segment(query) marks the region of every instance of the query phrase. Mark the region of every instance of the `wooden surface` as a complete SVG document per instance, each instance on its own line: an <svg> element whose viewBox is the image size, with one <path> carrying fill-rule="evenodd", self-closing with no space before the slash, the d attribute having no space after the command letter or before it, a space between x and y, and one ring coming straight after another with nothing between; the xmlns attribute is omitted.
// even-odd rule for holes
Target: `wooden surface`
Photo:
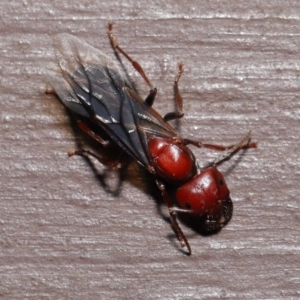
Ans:
<svg viewBox="0 0 300 300"><path fill-rule="evenodd" d="M153 1L48 1L0 1L0 118L1 122L0 149L1 178L0 191L0 299L254 299L300 299L300 213L299 209L300 165L299 151L300 121L300 1ZM118 175L96 164L98 176L83 157L67 158L67 151L89 141L79 132L72 129L69 117L61 104L55 97L44 94L46 79L43 73L44 66L54 58L52 35L66 31L81 38L113 57L113 53L107 38L106 27L109 20L116 21L115 32L121 45L141 63L160 92L154 107L163 114L174 109L172 84L178 61L185 62L185 71L180 82L184 103L185 119L175 124L183 137L197 138L205 142L229 144L236 142L251 128L254 139L259 142L259 148L241 153L220 167L226 178L234 204L234 214L230 223L219 234L204 237L182 224L193 250L192 257L185 256L180 250L169 223L166 210L148 174L135 164L131 164L118 185ZM202 166L216 157L218 153L204 150L192 149ZM130 75L143 97L147 94L147 88L136 72L124 61Z"/></svg>

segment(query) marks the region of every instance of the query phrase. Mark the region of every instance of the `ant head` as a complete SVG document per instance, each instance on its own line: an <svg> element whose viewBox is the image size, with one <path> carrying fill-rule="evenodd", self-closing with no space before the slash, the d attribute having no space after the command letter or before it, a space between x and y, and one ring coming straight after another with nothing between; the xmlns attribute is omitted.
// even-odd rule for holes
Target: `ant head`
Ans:
<svg viewBox="0 0 300 300"><path fill-rule="evenodd" d="M204 219L206 231L215 231L221 229L231 219L233 207L232 202L229 196L230 193L223 176L218 170L214 164L212 167L207 168L176 190L176 198L179 205L182 209L189 210L193 216L199 216Z"/></svg>

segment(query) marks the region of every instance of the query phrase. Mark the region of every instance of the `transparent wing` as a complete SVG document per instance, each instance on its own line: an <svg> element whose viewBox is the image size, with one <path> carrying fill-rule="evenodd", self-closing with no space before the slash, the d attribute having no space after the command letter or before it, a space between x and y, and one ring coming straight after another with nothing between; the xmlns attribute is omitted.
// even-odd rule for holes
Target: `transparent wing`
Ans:
<svg viewBox="0 0 300 300"><path fill-rule="evenodd" d="M66 34L61 34L55 37L54 42L56 53L56 63L48 65L48 79L51 85L63 103L67 107L76 114L83 117L91 118L109 134L113 140L138 161L145 166L149 165L147 142L150 136L172 137L176 135L172 127L166 123L160 115L143 101L133 90L129 83L121 73L113 61L100 51L85 43L76 37Z"/></svg>

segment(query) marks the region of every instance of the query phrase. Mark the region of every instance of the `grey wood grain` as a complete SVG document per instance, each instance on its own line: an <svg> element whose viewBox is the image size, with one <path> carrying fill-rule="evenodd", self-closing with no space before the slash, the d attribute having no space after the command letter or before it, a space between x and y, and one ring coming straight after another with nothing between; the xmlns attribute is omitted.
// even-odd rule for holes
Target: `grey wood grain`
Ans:
<svg viewBox="0 0 300 300"><path fill-rule="evenodd" d="M0 118L1 122L0 147L1 180L0 187L0 299L298 299L300 295L299 183L300 179L299 137L300 113L300 1L295 1L154 1L46 1L0 1ZM134 163L124 173L120 185L117 174L95 164L98 172L107 176L97 176L85 159L79 157L67 158L67 151L89 141L79 132L73 130L67 112L55 97L44 94L46 82L42 69L53 57L52 36L61 32L72 33L114 57L106 33L108 20L116 21L115 32L121 45L141 63L160 92L154 107L163 114L174 108L172 86L178 61L185 62L185 71L180 82L184 103L185 119L175 124L183 136L210 142L229 144L237 142L250 128L259 144L259 149L246 151L223 164L220 168L225 175L234 203L234 215L230 223L219 234L204 237L182 224L193 250L191 258L182 254L169 224L165 207L161 205L160 199L148 174ZM124 61L129 74L143 97L147 95L147 88L136 72ZM213 159L217 153L199 149L193 149L202 166ZM103 186L102 178L112 189L119 186L119 193L113 193Z"/></svg>

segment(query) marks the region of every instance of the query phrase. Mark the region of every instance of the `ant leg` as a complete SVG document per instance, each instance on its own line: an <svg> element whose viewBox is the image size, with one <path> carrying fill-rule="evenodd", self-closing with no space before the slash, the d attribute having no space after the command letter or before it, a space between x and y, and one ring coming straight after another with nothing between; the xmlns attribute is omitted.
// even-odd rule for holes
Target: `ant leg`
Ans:
<svg viewBox="0 0 300 300"><path fill-rule="evenodd" d="M157 90L153 85L145 73L143 69L139 63L131 58L119 45L117 42L116 38L113 33L113 22L109 22L108 27L108 35L111 43L114 49L119 52L126 57L127 60L131 63L134 68L143 78L146 83L150 88L150 92L145 101L149 106L152 106L153 102L154 102L157 91Z"/></svg>
<svg viewBox="0 0 300 300"><path fill-rule="evenodd" d="M122 151L118 158L115 162L110 161L110 160L93 153L89 150L81 149L76 149L78 150L69 151L68 153L69 157L75 155L81 155L79 156L89 155L93 157L98 160L101 164L105 165L113 169L121 169L125 167L128 163L128 159L123 158L123 162L122 160L122 156L124 153L124 151ZM107 147L111 146L111 141L107 140L105 140L100 136L90 129L86 123L81 120L77 120L77 123L80 129L95 140L100 143L103 147Z"/></svg>
<svg viewBox="0 0 300 300"><path fill-rule="evenodd" d="M177 221L176 215L176 211L174 208L170 198L169 197L165 189L165 185L159 180L156 180L156 184L159 189L168 208L174 231L181 246L184 247L186 246L188 250L188 255L191 255L192 251L190 246Z"/></svg>
<svg viewBox="0 0 300 300"><path fill-rule="evenodd" d="M55 90L53 88L46 86L45 90L45 94L51 94L57 96L57 94Z"/></svg>
<svg viewBox="0 0 300 300"><path fill-rule="evenodd" d="M107 147L111 145L111 142L109 140L105 140L89 128L88 125L81 120L77 120L77 123L80 129L92 138L101 144L102 146Z"/></svg>
<svg viewBox="0 0 300 300"><path fill-rule="evenodd" d="M241 141L234 145L230 148L224 153L223 153L218 157L217 157L213 163L214 164L216 165L227 159L236 153L241 149L254 148L258 145L257 144L256 142L252 143L249 143L249 140L251 136L251 131L249 131L242 139Z"/></svg>
<svg viewBox="0 0 300 300"><path fill-rule="evenodd" d="M118 170L122 169L127 166L127 165L129 161L128 159L124 159L124 161L122 161L122 154L124 154L124 152L123 151L115 162L112 162L107 159L96 154L89 150L83 149L78 149L76 150L72 150L68 151L68 156L70 157L74 155L84 156L87 155L94 157L96 159L102 164L114 170Z"/></svg>
<svg viewBox="0 0 300 300"><path fill-rule="evenodd" d="M223 151L232 149L235 145L235 144L227 146L212 144L208 144L188 139L183 139L183 141L184 145L188 145L190 144L195 146L199 148L206 148L218 151ZM238 150L242 149L255 148L257 147L257 142L250 142L252 143L248 143L241 146Z"/></svg>
<svg viewBox="0 0 300 300"><path fill-rule="evenodd" d="M151 107L153 105L157 92L157 88L152 88L154 89L150 89L149 94L146 98L145 101L145 103Z"/></svg>
<svg viewBox="0 0 300 300"><path fill-rule="evenodd" d="M181 118L185 115L184 114L182 110L183 108L183 100L181 94L179 90L178 83L181 76L183 72L183 64L181 61L178 66L178 71L176 75L174 83L175 101L177 111L168 113L164 116L164 120L167 121L168 121Z"/></svg>

